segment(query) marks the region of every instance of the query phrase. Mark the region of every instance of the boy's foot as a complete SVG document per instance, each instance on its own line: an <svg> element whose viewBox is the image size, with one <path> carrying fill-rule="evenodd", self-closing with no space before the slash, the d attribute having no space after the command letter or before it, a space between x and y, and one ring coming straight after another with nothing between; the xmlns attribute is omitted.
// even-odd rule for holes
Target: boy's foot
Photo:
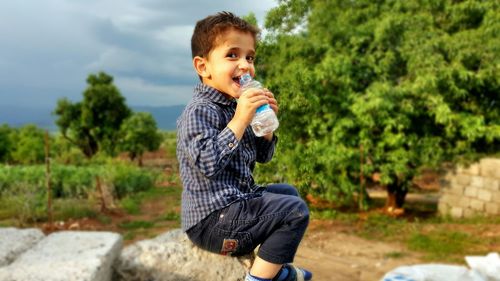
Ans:
<svg viewBox="0 0 500 281"><path fill-rule="evenodd" d="M279 272L273 281L308 281L312 279L312 273L304 269L295 266L290 264L285 264Z"/></svg>

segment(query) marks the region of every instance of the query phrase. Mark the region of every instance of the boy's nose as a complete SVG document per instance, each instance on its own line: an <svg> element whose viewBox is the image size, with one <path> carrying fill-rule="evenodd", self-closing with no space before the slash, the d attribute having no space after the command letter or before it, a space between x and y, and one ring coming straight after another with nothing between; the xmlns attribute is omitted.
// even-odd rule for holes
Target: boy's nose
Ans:
<svg viewBox="0 0 500 281"><path fill-rule="evenodd" d="M246 59L241 59L239 63L239 68L242 70L248 70L248 69L250 65Z"/></svg>

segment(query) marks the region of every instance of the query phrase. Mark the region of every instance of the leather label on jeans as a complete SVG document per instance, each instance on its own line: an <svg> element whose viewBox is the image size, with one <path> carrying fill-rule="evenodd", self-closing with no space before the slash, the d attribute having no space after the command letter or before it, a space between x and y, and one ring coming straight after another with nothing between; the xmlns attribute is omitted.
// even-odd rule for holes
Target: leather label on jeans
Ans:
<svg viewBox="0 0 500 281"><path fill-rule="evenodd" d="M232 253L236 251L238 244L238 240L234 239L224 239L222 246L221 253L223 255L231 254Z"/></svg>

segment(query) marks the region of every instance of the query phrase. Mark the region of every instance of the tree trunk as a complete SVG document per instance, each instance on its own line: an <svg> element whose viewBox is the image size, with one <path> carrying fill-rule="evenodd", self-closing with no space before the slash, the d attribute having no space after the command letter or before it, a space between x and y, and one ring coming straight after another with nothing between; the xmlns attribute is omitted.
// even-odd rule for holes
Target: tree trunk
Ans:
<svg viewBox="0 0 500 281"><path fill-rule="evenodd" d="M141 167L143 166L143 163L142 154L138 156L138 166Z"/></svg>
<svg viewBox="0 0 500 281"><path fill-rule="evenodd" d="M407 193L407 189L402 186L398 181L399 180L395 180L394 182L388 185L387 186L387 195L386 204L385 208L388 213L397 215L402 214L403 210L403 206L405 202L405 198Z"/></svg>

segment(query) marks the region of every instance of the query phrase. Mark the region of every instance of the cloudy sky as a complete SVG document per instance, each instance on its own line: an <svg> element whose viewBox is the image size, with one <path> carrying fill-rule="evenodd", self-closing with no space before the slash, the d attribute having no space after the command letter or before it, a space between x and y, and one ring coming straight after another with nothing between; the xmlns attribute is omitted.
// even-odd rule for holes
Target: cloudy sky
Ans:
<svg viewBox="0 0 500 281"><path fill-rule="evenodd" d="M146 0L21 0L17 1L0 1L0 105L4 106L53 107L59 98L66 97L74 101L81 100L86 84L85 80L89 73L104 71L113 76L116 84L126 98L129 105L163 106L185 104L190 99L193 86L198 80L191 65L190 50L190 38L196 21L219 11L226 10L242 16L254 11L261 26L266 12L278 4L276 0L230 1Z"/></svg>

